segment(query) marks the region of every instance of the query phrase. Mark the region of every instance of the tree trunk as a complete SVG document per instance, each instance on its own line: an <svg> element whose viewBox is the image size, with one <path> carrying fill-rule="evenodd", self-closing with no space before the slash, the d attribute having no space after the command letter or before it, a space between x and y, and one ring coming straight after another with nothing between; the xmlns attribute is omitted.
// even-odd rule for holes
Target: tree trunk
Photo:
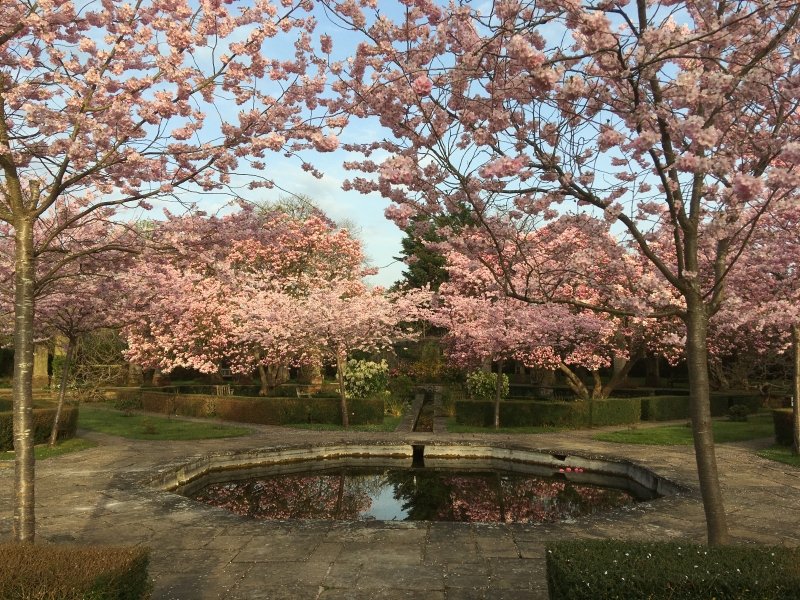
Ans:
<svg viewBox="0 0 800 600"><path fill-rule="evenodd" d="M63 406L69 371L76 344L75 338L70 337L67 350L62 368L61 380L57 405L49 442L49 447L54 447L56 444L58 433L59 424Z"/></svg>
<svg viewBox="0 0 800 600"><path fill-rule="evenodd" d="M344 369L345 367L343 358L341 355L337 357L337 374L339 385L342 415L342 424L345 428L349 428L349 418L344 383Z"/></svg>
<svg viewBox="0 0 800 600"><path fill-rule="evenodd" d="M622 382L626 379L633 366L644 356L644 349L631 355L631 357L620 370L615 373L611 379L601 390L598 396L594 396L599 399L605 399L609 397L611 392ZM658 372L656 368L656 373Z"/></svg>
<svg viewBox="0 0 800 600"><path fill-rule="evenodd" d="M500 428L500 406L502 387L502 377L503 373L504 359L500 358L498 361L498 369L496 387L495 407L494 414L494 427L496 430Z"/></svg>
<svg viewBox="0 0 800 600"><path fill-rule="evenodd" d="M707 333L708 317L706 309L701 300L687 298L686 341L687 364L689 372L690 408L695 451L701 494L706 517L708 538L709 545L727 545L729 541L727 524L716 463L710 407L710 395L707 348Z"/></svg>
<svg viewBox="0 0 800 600"><path fill-rule="evenodd" d="M577 396L583 399L589 399L590 395L588 390L580 378L563 362L559 364L559 369L566 374L567 384Z"/></svg>
<svg viewBox="0 0 800 600"><path fill-rule="evenodd" d="M259 364L258 366L258 370L261 383L261 387L259 391L259 396L268 396L268 383L266 371L263 365Z"/></svg>
<svg viewBox="0 0 800 600"><path fill-rule="evenodd" d="M796 325L792 325L791 331L793 344L794 358L793 423L793 452L800 453L800 328Z"/></svg>
<svg viewBox="0 0 800 600"><path fill-rule="evenodd" d="M15 475L13 529L13 540L19 542L33 542L35 533L34 487L35 483L35 470L32 391L34 303L35 280L32 224L20 218L14 225L15 233L15 303L13 401L13 427L15 458Z"/></svg>

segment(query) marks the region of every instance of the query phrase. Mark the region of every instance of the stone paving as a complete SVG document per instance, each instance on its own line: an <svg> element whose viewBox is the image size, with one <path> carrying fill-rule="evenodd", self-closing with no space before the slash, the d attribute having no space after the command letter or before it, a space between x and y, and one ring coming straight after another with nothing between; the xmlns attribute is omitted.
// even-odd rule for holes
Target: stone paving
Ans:
<svg viewBox="0 0 800 600"><path fill-rule="evenodd" d="M546 599L544 545L546 541L579 537L654 540L674 539L705 540L705 524L697 486L693 450L689 447L656 447L610 444L591 440L592 430L533 435L368 433L315 432L276 427L259 427L253 435L241 438L177 442L131 440L81 431L80 436L99 442L100 447L43 461L37 465L37 540L50 542L148 546L152 549L151 572L155 585L153 599L317 599L321 600L402 599L439 600ZM154 474L210 452L240 450L289 443L402 440L419 445L443 440L499 441L540 449L630 459L686 487L688 492L625 509L551 525L514 525L390 522L254 521L146 486L141 482ZM764 441L718 446L717 453L733 542L797 545L800 540L800 469L753 456L752 448L772 442ZM13 469L0 467L0 540L10 539Z"/></svg>

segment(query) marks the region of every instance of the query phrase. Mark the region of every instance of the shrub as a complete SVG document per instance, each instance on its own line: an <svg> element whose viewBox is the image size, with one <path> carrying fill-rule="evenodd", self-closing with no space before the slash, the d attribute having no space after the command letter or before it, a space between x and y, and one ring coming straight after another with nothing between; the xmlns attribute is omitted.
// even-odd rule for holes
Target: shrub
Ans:
<svg viewBox="0 0 800 600"><path fill-rule="evenodd" d="M303 422L341 424L341 413L340 400L334 397L312 398L250 398L227 396L183 395L168 394L148 391L142 393L142 402L145 411L164 413L168 411L173 414L196 417L215 417L222 420L247 423L277 425ZM383 396L375 398L350 400L347 405L350 412L350 424L383 424L384 406Z"/></svg>
<svg viewBox="0 0 800 600"><path fill-rule="evenodd" d="M709 546L679 542L630 542L610 540L550 542L546 548L547 577L550 600L705 600L713 598L717 600L788 600L800 597L800 548L756 546Z"/></svg>
<svg viewBox="0 0 800 600"><path fill-rule="evenodd" d="M736 422L747 422L749 410L747 406L743 405L734 405L729 408L728 415L728 420Z"/></svg>
<svg viewBox="0 0 800 600"><path fill-rule="evenodd" d="M131 410L140 410L143 408L141 391L135 390L137 391L117 391L115 400L114 401L114 407L120 410L130 411Z"/></svg>
<svg viewBox="0 0 800 600"><path fill-rule="evenodd" d="M388 379L387 387L393 397L401 400L402 401L409 401L413 400L415 394L414 383L410 377L406 375L397 375Z"/></svg>
<svg viewBox="0 0 800 600"><path fill-rule="evenodd" d="M368 398L382 394L386 389L388 381L388 365L384 359L379 363L362 360L349 360L344 373L345 394L349 398Z"/></svg>
<svg viewBox="0 0 800 600"><path fill-rule="evenodd" d="M90 598L94 600L144 600L150 597L151 585L147 571L150 553L146 548L70 547L22 543L9 543L0 545L0 598L11 600L82 600Z"/></svg>
<svg viewBox="0 0 800 600"><path fill-rule="evenodd" d="M641 400L637 398L615 398L602 400L567 402L543 401L505 401L500 403L500 422L502 427L563 427L570 428L615 425L639 421L641 410ZM461 425L484 427L493 425L494 411L493 402L455 401L456 420Z"/></svg>
<svg viewBox="0 0 800 600"><path fill-rule="evenodd" d="M494 400L496 396L497 380L498 375L495 373L484 373L479 369L467 375L467 388L472 398L478 401L487 401ZM501 397L506 397L509 393L509 380L507 375L503 374L501 386Z"/></svg>
<svg viewBox="0 0 800 600"><path fill-rule="evenodd" d="M401 416L409 402L400 396L396 396L387 390L384 394L384 403L386 414L396 417Z"/></svg>
<svg viewBox="0 0 800 600"><path fill-rule="evenodd" d="M40 444L48 442L56 412L55 408L33 409L33 420L34 444ZM58 433L58 439L68 439L74 437L77 430L78 416L78 408L71 406L64 406L61 415ZM0 451L13 450L13 412L2 412L0 416Z"/></svg>
<svg viewBox="0 0 800 600"><path fill-rule="evenodd" d="M792 409L776 409L772 411L776 441L777 445L792 446L793 442L793 413Z"/></svg>

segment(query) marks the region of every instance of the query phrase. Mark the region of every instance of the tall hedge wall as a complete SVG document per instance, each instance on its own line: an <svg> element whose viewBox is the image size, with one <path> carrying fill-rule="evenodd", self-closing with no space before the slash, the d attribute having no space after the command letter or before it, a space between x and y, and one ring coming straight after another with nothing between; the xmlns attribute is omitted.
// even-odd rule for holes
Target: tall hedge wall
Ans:
<svg viewBox="0 0 800 600"><path fill-rule="evenodd" d="M539 401L502 401L500 407L500 422L502 427L586 427L624 424L639 421L641 413L641 398L613 398L604 400L567 402ZM493 425L494 413L494 404L490 402L457 401L455 405L456 409L456 419L459 424L470 426L487 427Z"/></svg>
<svg viewBox="0 0 800 600"><path fill-rule="evenodd" d="M197 417L213 417L225 420L247 423L277 425L306 422L340 424L342 420L340 400L332 397L316 398L247 398L228 396L185 395L142 391L142 408L146 411ZM384 414L383 399L348 399L351 425L383 423Z"/></svg>
<svg viewBox="0 0 800 600"><path fill-rule="evenodd" d="M40 408L33 411L34 444L40 444L48 442L56 412L54 408ZM59 425L58 439L66 439L74 437L77 430L78 418L78 408L64 405ZM0 412L0 451L13 450L13 412Z"/></svg>
<svg viewBox="0 0 800 600"><path fill-rule="evenodd" d="M793 413L792 409L776 409L772 411L775 432L776 444L787 446L792 446L793 442Z"/></svg>

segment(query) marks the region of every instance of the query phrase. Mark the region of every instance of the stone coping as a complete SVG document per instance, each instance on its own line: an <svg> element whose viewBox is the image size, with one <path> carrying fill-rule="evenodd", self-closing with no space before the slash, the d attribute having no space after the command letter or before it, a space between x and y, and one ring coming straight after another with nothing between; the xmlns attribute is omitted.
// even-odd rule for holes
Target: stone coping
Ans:
<svg viewBox="0 0 800 600"><path fill-rule="evenodd" d="M484 441L440 441L424 444L406 440L376 440L374 441L331 442L284 444L243 451L210 453L180 465L172 465L144 479L143 484L165 491L173 491L213 472L339 458L413 458L416 449L423 447L425 460L439 466L452 459L465 459L489 461L495 465L506 463L534 465L550 469L550 474L557 475L564 469L583 469L591 473L620 477L632 481L648 491L660 497L676 495L689 490L629 460L589 454L556 452L501 442L488 443Z"/></svg>

